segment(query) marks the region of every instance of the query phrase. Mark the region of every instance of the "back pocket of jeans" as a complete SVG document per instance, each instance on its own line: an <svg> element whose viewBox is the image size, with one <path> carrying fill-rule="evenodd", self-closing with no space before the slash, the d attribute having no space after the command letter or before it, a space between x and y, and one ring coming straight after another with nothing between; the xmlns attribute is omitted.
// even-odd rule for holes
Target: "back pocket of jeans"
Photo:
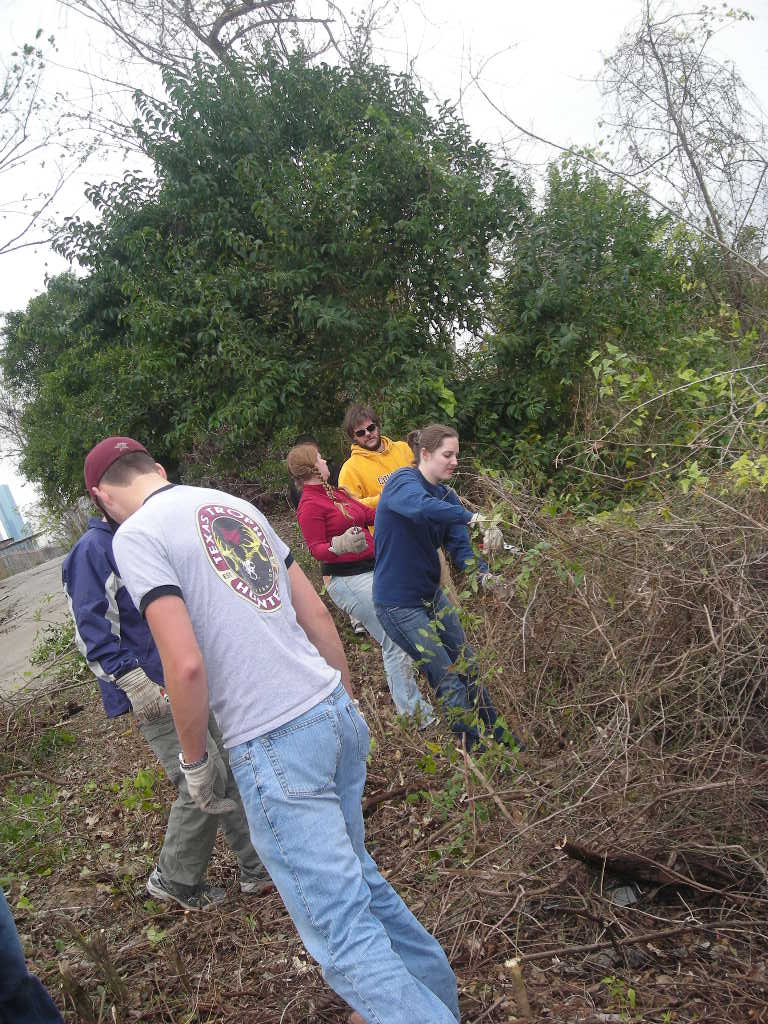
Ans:
<svg viewBox="0 0 768 1024"><path fill-rule="evenodd" d="M302 716L297 720L273 731L263 738L263 748L284 794L287 798L296 798L316 796L333 788L341 746L341 738L335 713L332 709Z"/></svg>

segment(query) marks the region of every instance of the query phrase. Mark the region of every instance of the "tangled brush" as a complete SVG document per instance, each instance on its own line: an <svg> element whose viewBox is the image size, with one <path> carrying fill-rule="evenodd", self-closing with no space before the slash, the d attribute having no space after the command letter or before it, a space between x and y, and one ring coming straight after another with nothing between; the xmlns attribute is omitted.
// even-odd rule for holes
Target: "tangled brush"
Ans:
<svg viewBox="0 0 768 1024"><path fill-rule="evenodd" d="M572 853L587 864L615 866L616 874L662 885L686 879L703 892L749 892L765 901L768 857L768 700L765 688L768 677L768 499L756 491L732 501L717 494L677 495L637 510L597 516L585 521L547 515L541 503L496 479L482 479L482 486L513 552L497 558L494 568L504 574L507 590L486 604L474 638L497 673L491 684L509 718L528 732L537 747L529 766L532 800L524 832L527 842L555 843L565 833ZM546 807L558 805L548 834Z"/></svg>

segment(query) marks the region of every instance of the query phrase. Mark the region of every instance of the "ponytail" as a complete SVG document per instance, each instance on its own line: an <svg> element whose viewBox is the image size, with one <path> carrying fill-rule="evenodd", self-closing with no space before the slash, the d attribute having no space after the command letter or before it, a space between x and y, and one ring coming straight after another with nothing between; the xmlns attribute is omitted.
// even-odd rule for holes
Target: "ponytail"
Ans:
<svg viewBox="0 0 768 1024"><path fill-rule="evenodd" d="M419 465L420 440L421 430L413 430L408 433L406 440L413 453L413 460L412 465L417 466Z"/></svg>
<svg viewBox="0 0 768 1024"><path fill-rule="evenodd" d="M441 445L445 439L450 437L458 439L458 432L453 428L444 424L434 423L419 430L413 430L407 436L407 441L414 453L414 460L413 465L417 466L420 464L421 450L425 449L431 453L435 452Z"/></svg>

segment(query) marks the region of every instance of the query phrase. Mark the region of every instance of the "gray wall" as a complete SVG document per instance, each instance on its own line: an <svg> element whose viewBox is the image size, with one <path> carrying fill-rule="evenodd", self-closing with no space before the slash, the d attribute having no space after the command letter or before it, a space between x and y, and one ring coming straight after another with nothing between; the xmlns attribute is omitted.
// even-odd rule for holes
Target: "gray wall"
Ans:
<svg viewBox="0 0 768 1024"><path fill-rule="evenodd" d="M46 542L38 544L38 539L43 539L38 535L31 538L26 538L15 544L0 548L0 579L16 574L65 553L69 548L58 544Z"/></svg>

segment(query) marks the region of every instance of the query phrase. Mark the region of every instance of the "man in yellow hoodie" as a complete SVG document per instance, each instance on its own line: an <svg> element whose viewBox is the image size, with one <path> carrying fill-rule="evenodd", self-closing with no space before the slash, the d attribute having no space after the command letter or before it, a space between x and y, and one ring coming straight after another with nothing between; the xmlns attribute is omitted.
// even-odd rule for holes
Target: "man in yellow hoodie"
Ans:
<svg viewBox="0 0 768 1024"><path fill-rule="evenodd" d="M350 456L341 468L339 475L339 485L364 504L375 508L385 483L391 474L400 467L413 465L413 453L406 441L394 441L381 434L379 418L370 406L355 403L347 409L343 423L343 428L352 442Z"/></svg>

